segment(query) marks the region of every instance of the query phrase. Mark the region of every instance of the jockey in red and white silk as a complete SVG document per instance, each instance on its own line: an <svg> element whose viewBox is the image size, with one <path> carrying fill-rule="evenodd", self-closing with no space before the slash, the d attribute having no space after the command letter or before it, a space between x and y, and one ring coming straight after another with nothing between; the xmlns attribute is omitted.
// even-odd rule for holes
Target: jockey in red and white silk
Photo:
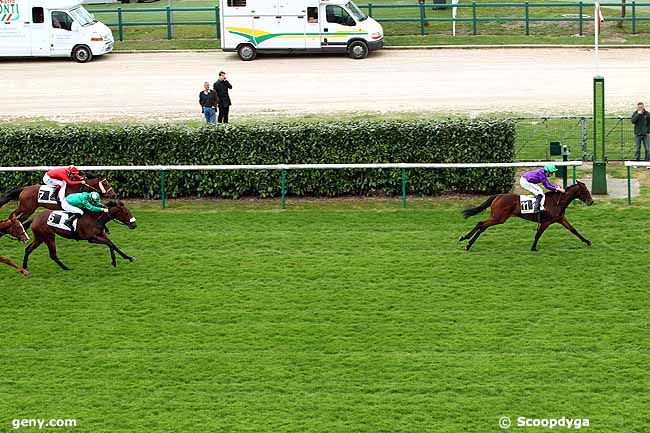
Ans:
<svg viewBox="0 0 650 433"><path fill-rule="evenodd" d="M59 188L58 197L60 202L64 201L66 194L66 187L69 185L78 185L85 184L84 178L79 174L79 170L73 166L71 166L49 170L44 176L43 179L43 183L47 185Z"/></svg>

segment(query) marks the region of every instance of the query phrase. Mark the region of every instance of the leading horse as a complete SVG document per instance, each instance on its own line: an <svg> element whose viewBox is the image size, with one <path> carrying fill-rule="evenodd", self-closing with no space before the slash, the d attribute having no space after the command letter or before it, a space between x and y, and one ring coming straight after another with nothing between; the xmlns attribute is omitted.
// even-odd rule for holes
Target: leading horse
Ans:
<svg viewBox="0 0 650 433"><path fill-rule="evenodd" d="M13 200L18 200L19 204L18 208L12 212L12 215L16 215L21 222L24 222L41 206L51 210L61 210L60 206L51 204L39 204L38 200L39 188L42 186L37 184L30 186L16 189L9 192L0 197L0 207ZM87 175L86 184L76 185L71 185L66 188L66 195L81 192L89 192L96 191L109 199L117 197L107 179L102 176Z"/></svg>
<svg viewBox="0 0 650 433"><path fill-rule="evenodd" d="M589 191L584 183L579 182L567 188L566 193L556 192L549 192L546 196L543 212L539 221L537 220L538 214L522 214L520 207L520 196L516 194L501 194L492 196L479 206L464 210L463 214L465 218L478 214L490 206L491 216L487 220L479 222L470 232L460 238L459 242L469 239L466 249L468 251L481 234L489 227L505 223L512 215L533 222L539 222L535 239L530 251L537 251L537 244L544 231L552 224L559 223L590 247L592 243L582 236L569 222L564 214L570 203L577 198L588 205L593 205L593 200Z"/></svg>

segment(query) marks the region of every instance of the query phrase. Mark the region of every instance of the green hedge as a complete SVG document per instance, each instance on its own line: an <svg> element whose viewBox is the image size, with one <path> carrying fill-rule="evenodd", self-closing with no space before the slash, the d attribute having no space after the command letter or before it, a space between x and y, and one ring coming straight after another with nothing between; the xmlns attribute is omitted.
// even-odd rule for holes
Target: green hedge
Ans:
<svg viewBox="0 0 650 433"><path fill-rule="evenodd" d="M77 165L218 164L337 163L430 162L509 162L514 160L514 124L504 120L471 120L421 121L368 121L325 123L272 123L195 128L164 125L149 125L106 128L91 127L25 128L0 127L0 153L3 166L62 165L73 163ZM287 173L288 194L301 196L379 195L396 195L401 193L400 170L292 170ZM195 196L230 197L251 196L271 197L280 195L280 173L276 171L238 171L234 172L171 172L167 174L167 197ZM513 183L514 169L408 169L408 193L430 195L446 191L492 193L509 191ZM159 198L159 174L154 172L117 172L107 174L122 197ZM0 192L39 181L42 173L1 173L0 178Z"/></svg>

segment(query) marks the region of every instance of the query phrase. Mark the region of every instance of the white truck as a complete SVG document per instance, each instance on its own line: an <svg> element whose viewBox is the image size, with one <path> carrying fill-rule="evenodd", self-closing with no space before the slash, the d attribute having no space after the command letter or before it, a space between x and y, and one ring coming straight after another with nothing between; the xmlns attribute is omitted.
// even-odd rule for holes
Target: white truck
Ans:
<svg viewBox="0 0 650 433"><path fill-rule="evenodd" d="M95 56L102 55L112 51L114 42L111 30L105 25L97 20L81 6L81 0L0 0L0 57L70 57L80 63L88 62Z"/></svg>
<svg viewBox="0 0 650 433"><path fill-rule="evenodd" d="M237 52L240 58L245 61L254 60L258 52L274 52L281 53L298 52L347 53L351 58L360 59L367 57L368 53L383 46L383 29L379 23L365 14L351 0L220 0L221 38L222 49L227 52Z"/></svg>

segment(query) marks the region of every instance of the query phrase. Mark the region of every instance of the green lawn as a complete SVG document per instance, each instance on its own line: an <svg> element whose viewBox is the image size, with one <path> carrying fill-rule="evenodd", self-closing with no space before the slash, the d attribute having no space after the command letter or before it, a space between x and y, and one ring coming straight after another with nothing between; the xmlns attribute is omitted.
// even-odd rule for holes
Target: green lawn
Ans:
<svg viewBox="0 0 650 433"><path fill-rule="evenodd" d="M529 23L529 36L525 31L524 21L481 21L477 23L475 36L472 23L468 21L457 23L457 37L451 37L452 22L434 21L438 19L451 17L451 8L432 9L433 1L428 1L422 15L427 20L423 37L420 22L383 22L387 45L508 44L554 44L593 45L593 25L591 21L583 23L583 37L579 36L579 24L574 22L540 21ZM116 25L118 21L117 7L123 9L124 41L115 45L117 50L148 49L218 48L216 25L175 25L174 41L166 41L167 29L165 25L147 26L131 26L127 24L167 22L166 11L143 13L144 8L164 8L168 2L158 2L149 4L120 4L87 6L90 11L104 10L109 12L96 13L97 17L106 23ZM650 25L648 21L637 22L637 35L632 35L632 23L626 22L621 29L613 19L619 16L619 8L603 8L606 21L603 25L601 44L644 44ZM360 7L379 20L391 19L420 18L420 8L415 0L376 0L372 2L356 2ZM172 3L175 8L210 8L203 11L178 11L173 13L173 22L215 21L215 7L218 3L213 0L177 0ZM489 0L478 0L477 19L510 18L524 19L524 8L520 6L506 6L511 3L522 5L523 1L509 0L499 2L503 7L479 7L483 3L496 3ZM579 12L578 6L566 6L531 2L529 19L543 18L547 19L575 17ZM457 18L470 19L473 13L470 2L460 2ZM650 17L649 9L638 7L636 17ZM593 6L585 4L582 14L593 15ZM403 6L400 8L385 8L391 5ZM118 36L117 28L113 26L116 40ZM629 6L627 16L631 18L632 12Z"/></svg>
<svg viewBox="0 0 650 433"><path fill-rule="evenodd" d="M562 227L552 227L541 240L539 253L528 252L536 226L517 219L487 231L468 254L456 240L480 219L462 220L459 210L483 198L463 200L411 200L409 209L399 210L399 200L291 201L287 211L279 211L277 201L175 202L163 212L156 203L133 205L140 226L134 231L113 225L112 239L139 261L110 268L108 252L102 247L60 239L59 255L74 271L60 272L42 247L31 256L32 278L25 280L8 268L1 268L0 323L3 344L0 350L0 424L8 432L13 418L77 418L79 427L67 430L75 433L158 432L498 432L500 416L590 418L589 432L647 432L648 417L650 299L647 295L647 208L612 202L571 208L567 214L578 230L595 243L588 249ZM3 255L19 259L23 248L3 237L0 241Z"/></svg>

